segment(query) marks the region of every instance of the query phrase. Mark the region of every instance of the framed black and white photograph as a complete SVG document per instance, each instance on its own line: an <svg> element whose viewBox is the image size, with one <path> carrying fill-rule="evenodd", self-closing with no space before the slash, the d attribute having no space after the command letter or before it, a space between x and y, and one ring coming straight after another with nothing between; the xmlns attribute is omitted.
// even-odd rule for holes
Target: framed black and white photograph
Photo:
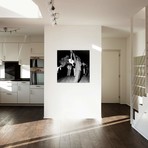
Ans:
<svg viewBox="0 0 148 148"><path fill-rule="evenodd" d="M60 83L89 83L90 79L90 58L89 60L90 55L89 50L58 50L57 53L57 82Z"/></svg>

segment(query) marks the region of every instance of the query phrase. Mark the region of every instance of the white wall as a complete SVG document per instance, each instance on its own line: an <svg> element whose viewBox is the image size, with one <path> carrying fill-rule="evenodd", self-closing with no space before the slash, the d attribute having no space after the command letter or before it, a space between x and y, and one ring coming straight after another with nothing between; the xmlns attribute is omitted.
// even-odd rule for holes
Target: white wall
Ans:
<svg viewBox="0 0 148 148"><path fill-rule="evenodd" d="M127 43L126 58L126 105L127 103L130 107L130 100L131 94L130 96L131 90L131 75L132 73L131 62L132 64L131 59L131 40L129 36L127 39Z"/></svg>
<svg viewBox="0 0 148 148"><path fill-rule="evenodd" d="M127 103L126 99L127 101L126 96L126 53L127 43L127 39L125 38L103 38L102 41L102 49L105 50L120 50L120 102L121 104L125 104Z"/></svg>
<svg viewBox="0 0 148 148"><path fill-rule="evenodd" d="M145 53L145 41L146 43L145 38L145 29L142 30L137 32L133 34L133 54L134 58L136 56L143 56Z"/></svg>
<svg viewBox="0 0 148 148"><path fill-rule="evenodd" d="M62 118L101 118L101 27L99 26L57 26L53 27L49 26L46 26L44 31L45 35L44 37L45 43L44 48L45 46L45 83L44 90L45 88L44 95L44 118L51 118L55 119ZM90 50L90 83L57 83L57 50ZM91 48L93 44L94 46L96 49Z"/></svg>

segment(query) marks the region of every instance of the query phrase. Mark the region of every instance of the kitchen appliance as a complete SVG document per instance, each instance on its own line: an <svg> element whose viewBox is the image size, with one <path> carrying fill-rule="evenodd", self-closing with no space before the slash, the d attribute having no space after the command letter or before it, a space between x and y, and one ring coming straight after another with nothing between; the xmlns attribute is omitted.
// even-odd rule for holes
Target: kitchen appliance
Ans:
<svg viewBox="0 0 148 148"><path fill-rule="evenodd" d="M30 77L30 84L33 85L44 85L44 58L42 57L31 57L30 62L30 72L31 76Z"/></svg>
<svg viewBox="0 0 148 148"><path fill-rule="evenodd" d="M33 68L31 67L38 68L43 68L44 66L44 58L42 57L31 57L30 62L30 67Z"/></svg>
<svg viewBox="0 0 148 148"><path fill-rule="evenodd" d="M5 77L6 80L15 80L20 79L20 66L18 62L16 61L5 61L4 63Z"/></svg>

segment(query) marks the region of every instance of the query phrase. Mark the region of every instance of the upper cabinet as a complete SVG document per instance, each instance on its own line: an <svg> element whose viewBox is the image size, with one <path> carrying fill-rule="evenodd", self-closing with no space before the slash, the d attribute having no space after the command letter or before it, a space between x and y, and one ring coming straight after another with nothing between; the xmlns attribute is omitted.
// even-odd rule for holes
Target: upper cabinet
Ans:
<svg viewBox="0 0 148 148"><path fill-rule="evenodd" d="M22 65L30 65L30 57L33 56L44 56L44 43L37 43L39 42L33 43L21 43L17 42L13 43L7 42L5 43L0 43L0 61L19 61L19 64Z"/></svg>
<svg viewBox="0 0 148 148"><path fill-rule="evenodd" d="M32 43L30 44L31 46L31 56L44 56L44 43Z"/></svg>
<svg viewBox="0 0 148 148"><path fill-rule="evenodd" d="M31 48L30 43L19 43L19 57L18 61L19 59L19 64L22 65L30 65L30 50Z"/></svg>
<svg viewBox="0 0 148 148"><path fill-rule="evenodd" d="M18 61L19 50L18 47L18 43L3 43L3 61Z"/></svg>

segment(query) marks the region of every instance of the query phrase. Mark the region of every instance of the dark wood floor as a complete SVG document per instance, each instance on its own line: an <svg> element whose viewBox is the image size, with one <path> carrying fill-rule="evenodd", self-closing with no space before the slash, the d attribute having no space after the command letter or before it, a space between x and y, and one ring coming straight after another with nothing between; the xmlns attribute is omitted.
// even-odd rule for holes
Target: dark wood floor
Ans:
<svg viewBox="0 0 148 148"><path fill-rule="evenodd" d="M43 107L0 107L0 147L5 147L36 148L148 148L148 141L141 136L141 135L131 128L129 120L129 107L125 105L113 104L102 104L102 119L101 121L90 119L80 120L54 121L50 119L43 119Z"/></svg>

